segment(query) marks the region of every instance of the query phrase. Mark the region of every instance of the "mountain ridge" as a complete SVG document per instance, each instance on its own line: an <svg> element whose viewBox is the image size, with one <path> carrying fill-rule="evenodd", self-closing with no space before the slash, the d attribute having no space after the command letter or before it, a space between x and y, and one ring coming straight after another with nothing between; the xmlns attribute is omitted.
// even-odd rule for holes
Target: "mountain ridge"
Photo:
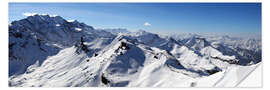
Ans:
<svg viewBox="0 0 270 90"><path fill-rule="evenodd" d="M157 34L144 31L133 32L127 32L123 34L120 32L111 33L113 30L108 31L104 30L97 30L92 27L80 22L76 20L70 21L66 20L59 16L42 15L36 14L21 20L12 22L9 26L9 86L32 86L36 87L47 86L110 86L114 87L125 86L147 86L153 83L158 85L159 79L155 81L151 76L160 77L160 80L164 79L166 73L169 73L174 76L180 75L184 78L192 80L209 76L226 71L228 67L235 66L251 66L261 62L261 56L257 56L252 60L249 61L245 59L254 58L249 56L256 52L242 48L242 52L237 52L234 48L230 49L226 46L221 46L218 44L215 46L205 38L194 37L192 38L188 38L187 41L177 40L171 37L164 38ZM232 50L231 52L238 53L238 55L228 54L224 54L224 52L230 52L226 50ZM49 83L58 83L54 85L48 84ZM39 83L31 83L31 81L35 81ZM139 83L143 81L150 83ZM252 43L257 41L249 41ZM134 78L138 78L138 80L132 79ZM186 82L190 84L194 82ZM63 81L57 78L63 79ZM164 84L165 86L170 84Z"/></svg>

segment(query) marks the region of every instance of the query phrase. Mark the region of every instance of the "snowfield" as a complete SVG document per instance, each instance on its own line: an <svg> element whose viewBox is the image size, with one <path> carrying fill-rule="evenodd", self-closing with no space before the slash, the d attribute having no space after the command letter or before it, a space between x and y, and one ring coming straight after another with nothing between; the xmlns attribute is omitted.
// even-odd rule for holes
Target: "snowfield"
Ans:
<svg viewBox="0 0 270 90"><path fill-rule="evenodd" d="M209 40L209 38L197 35L193 35L192 37L178 38L171 36L164 37L160 35L144 31L130 32L125 29L103 29L97 30L92 27L74 20L66 20L59 16L55 16L34 14L27 14L27 18L17 21L12 22L9 26L9 86L12 87L260 87L261 83L257 83L250 86L248 82L252 82L248 78L261 77L252 73L253 71L260 72L257 67L261 67L261 45L258 40L250 40L236 39L245 42L244 45L233 40L229 42L230 37L224 37L223 39Z"/></svg>

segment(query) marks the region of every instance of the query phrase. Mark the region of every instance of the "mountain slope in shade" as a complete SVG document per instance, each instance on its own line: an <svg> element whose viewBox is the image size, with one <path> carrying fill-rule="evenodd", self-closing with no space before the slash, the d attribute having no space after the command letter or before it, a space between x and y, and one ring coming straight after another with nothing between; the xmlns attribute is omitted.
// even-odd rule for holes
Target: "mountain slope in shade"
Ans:
<svg viewBox="0 0 270 90"><path fill-rule="evenodd" d="M166 37L144 31L124 33L102 30L97 30L92 27L74 20L66 20L59 16L39 15L37 14L18 21L13 21L9 27L9 86L34 87L50 87L54 86L77 87L83 86L88 87L136 87L199 87L203 86L207 87L211 87L215 86L220 87L233 87L239 84L240 80L247 76L256 66L260 64L260 58L248 58L243 56L253 55L255 49L244 49L240 52L235 50L239 48L228 47L224 44L211 42L206 39L197 36L183 40L175 40L174 38ZM252 60L246 62L246 58ZM236 78L231 81L230 78ZM231 54L227 53L234 52ZM204 80L209 79L210 81Z"/></svg>

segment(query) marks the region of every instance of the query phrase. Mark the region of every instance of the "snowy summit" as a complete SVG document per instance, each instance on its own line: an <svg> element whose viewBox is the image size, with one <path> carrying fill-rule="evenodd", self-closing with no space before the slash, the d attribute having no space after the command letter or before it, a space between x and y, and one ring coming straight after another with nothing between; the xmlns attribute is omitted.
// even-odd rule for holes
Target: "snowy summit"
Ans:
<svg viewBox="0 0 270 90"><path fill-rule="evenodd" d="M236 39L228 36L215 38L199 35L193 35L181 38L182 35L170 35L163 37L160 35L141 30L137 32L130 32L125 29L104 29L98 30L90 26L75 20L66 20L60 16L51 17L47 15L41 15L34 13L23 13L28 17L20 20L11 22L9 26L9 86L12 87L236 87L253 71L261 64L261 41L254 39ZM146 22L144 26L151 26L151 24Z"/></svg>

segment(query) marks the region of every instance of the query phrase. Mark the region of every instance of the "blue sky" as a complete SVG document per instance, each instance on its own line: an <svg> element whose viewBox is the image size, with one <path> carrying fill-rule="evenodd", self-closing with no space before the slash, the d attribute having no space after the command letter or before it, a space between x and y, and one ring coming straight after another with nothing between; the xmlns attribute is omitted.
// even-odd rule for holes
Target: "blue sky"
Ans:
<svg viewBox="0 0 270 90"><path fill-rule="evenodd" d="M152 32L160 32L158 33L167 32L211 32L224 33L222 32L231 33L241 33L245 32L250 33L261 33L261 3L9 3L9 22L27 17L22 14L25 13L37 13L41 14L43 13L61 16L66 19L75 19L81 22L83 22L95 28L125 28L129 30L137 30L141 29Z"/></svg>

